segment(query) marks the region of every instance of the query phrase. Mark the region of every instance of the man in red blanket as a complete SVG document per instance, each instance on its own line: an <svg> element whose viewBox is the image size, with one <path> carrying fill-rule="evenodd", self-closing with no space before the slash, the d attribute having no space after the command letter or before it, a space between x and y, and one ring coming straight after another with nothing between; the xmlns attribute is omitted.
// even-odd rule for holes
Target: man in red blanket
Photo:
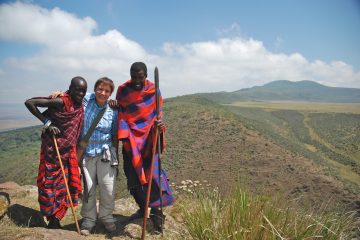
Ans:
<svg viewBox="0 0 360 240"><path fill-rule="evenodd" d="M44 123L43 131L41 137L42 142L41 147L39 170L37 179L38 193L38 199L40 206L41 213L48 218L48 229L61 228L60 221L65 215L70 203L67 196L65 184L52 136L56 135L59 150L67 179L72 201L75 207L78 205L78 194L81 193L81 184L76 155L76 145L83 122L84 113L83 112L82 101L87 89L87 82L81 77L74 77L71 81L69 89L63 96L57 98L45 97L38 97L26 100L25 104L31 113ZM48 109L41 114L38 108L43 107Z"/></svg>
<svg viewBox="0 0 360 240"><path fill-rule="evenodd" d="M131 79L118 87L116 98L117 101L112 101L111 106L115 106L119 108L118 123L118 139L122 141L123 145L122 149L124 164L124 171L127 178L127 185L131 195L133 196L140 209L132 216L132 219L143 217L149 176L151 169L152 147L154 143L154 128L159 127L162 141L162 151L165 147L163 133L164 135L165 126L163 122L156 120L156 108L155 87L153 83L146 79L147 75L147 68L145 64L141 62L136 62L131 65L130 71ZM161 171L161 178L159 178L158 164L159 156L156 152L153 173L153 179L152 183L149 207L151 207L150 216L154 224L155 230L158 232L162 230L161 224L165 221L165 217L159 209L160 203L160 199L159 184L162 184L162 192L161 197L163 206L168 206L174 203L175 200L172 194L165 171ZM162 117L162 99L160 95L160 115Z"/></svg>

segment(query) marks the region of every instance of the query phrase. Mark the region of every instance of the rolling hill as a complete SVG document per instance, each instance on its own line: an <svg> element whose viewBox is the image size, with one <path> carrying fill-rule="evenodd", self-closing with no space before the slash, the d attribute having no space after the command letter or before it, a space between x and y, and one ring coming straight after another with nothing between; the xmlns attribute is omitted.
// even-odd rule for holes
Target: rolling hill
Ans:
<svg viewBox="0 0 360 240"><path fill-rule="evenodd" d="M293 82L286 80L278 80L266 84L262 86L256 86L251 88L247 88L231 92L202 93L200 95L217 102L224 103L229 103L239 101L296 101L319 102L344 103L360 103L360 89L354 88L350 88L328 87L312 81L305 80L303 81Z"/></svg>
<svg viewBox="0 0 360 240"><path fill-rule="evenodd" d="M240 181L247 181L253 192L284 192L293 197L303 197L313 203L320 203L325 196L331 199L347 204L351 202L358 207L356 200L360 195L360 174L359 170L360 162L360 131L353 131L360 128L360 114L352 114L338 113L334 119L334 113L311 113L295 110L283 110L271 111L267 109L249 108L219 105L198 96L186 96L167 100L164 109L169 131L168 136L168 148L164 157L173 178L177 182L183 179L207 180L223 190L230 187L235 177ZM335 131L334 123L338 123Z"/></svg>
<svg viewBox="0 0 360 240"><path fill-rule="evenodd" d="M360 190L359 157L360 141L359 114L331 113L316 114L297 110L271 110L263 108L240 107L235 105L221 105L199 95L192 95L168 99L164 102L164 114L167 125L167 149L162 158L163 165L168 171L171 182L175 183L174 190L180 191L177 187L187 180L207 182L207 187L218 188L221 192L225 192L239 182L245 183L253 193L283 193L291 199L302 199L301 204L315 206L321 204L325 198L337 203L330 208L342 207L359 208ZM0 133L0 182L12 180L20 184L35 184L40 143L39 139L40 127L33 127L14 131ZM124 178L121 174L118 185L118 197L123 196L127 194ZM341 124L335 128L336 123Z"/></svg>
<svg viewBox="0 0 360 240"><path fill-rule="evenodd" d="M258 210L263 208L268 199L275 200L269 202L272 213L267 212L267 216L272 216L279 220L281 226L289 229L287 219L292 219L297 227L302 220L305 224L304 232L315 226L321 226L334 233L326 222L320 221L312 213L335 216L327 219L336 226L349 223L348 218L342 221L339 216L346 211L360 215L360 104L354 100L358 95L357 89L333 89L308 81L294 83L286 81L276 81L265 85L229 93L196 94L166 99L163 108L167 129L166 134L167 146L166 151L162 156L162 164L168 172L174 193L178 200L173 213L182 219L179 209L188 209L191 217L204 205L206 216L212 221L216 219L231 219L234 213L246 214L246 220L254 220L247 211L237 206L226 215L220 215L227 210L221 204L226 201L235 202L236 198L226 199L227 193L242 200L254 199L240 206L256 211L254 216L259 214ZM14 181L22 185L35 185L38 165L41 127L35 126L0 133L0 182ZM117 185L117 198L129 197L121 163ZM28 234L33 231L26 228L20 228L3 221L2 229L3 235L14 235L14 233ZM204 217L201 215L193 221L207 229L215 230L214 225L204 225ZM355 226L349 225L352 236L359 236L358 225L354 218ZM259 223L248 226L249 232L260 226L265 226L261 213ZM212 216L208 216L208 203L212 196L216 200L211 208ZM36 193L31 201L22 195L18 197L36 206ZM238 186L247 190L241 195L234 191ZM328 102L330 97L325 94L326 90L338 103ZM203 203L196 205L201 197L206 196ZM203 188L210 190L208 195L203 195ZM236 225L231 232L235 232L240 228ZM222 226L223 223L216 222L215 226ZM291 215L294 209L297 215ZM225 223L224 230L229 230ZM314 225L308 219L315 221ZM270 225L275 224L272 219ZM293 237L293 233L287 235Z"/></svg>

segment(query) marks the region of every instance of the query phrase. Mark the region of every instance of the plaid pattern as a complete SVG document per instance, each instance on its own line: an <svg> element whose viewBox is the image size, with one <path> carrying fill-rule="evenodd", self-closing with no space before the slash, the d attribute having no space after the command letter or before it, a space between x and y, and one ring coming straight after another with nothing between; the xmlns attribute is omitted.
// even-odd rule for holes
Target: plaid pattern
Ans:
<svg viewBox="0 0 360 240"><path fill-rule="evenodd" d="M60 129L61 133L56 136L61 157L63 159L69 158L69 152L72 147L77 144L83 122L84 114L83 110L82 105L75 107L69 95L65 93L65 95L61 97L64 103L65 111L60 111L54 108L48 108L44 113L45 116L52 121L52 123ZM54 161L56 156L56 152L54 146L52 136L46 132L41 137L45 147L45 157L47 161Z"/></svg>
<svg viewBox="0 0 360 240"><path fill-rule="evenodd" d="M147 178L145 175L143 164L144 158L151 158L152 138L148 138L153 126L156 116L155 86L149 80L145 80L144 88L140 91L133 90L130 86L130 79L118 88L116 98L120 106L120 109L118 115L118 139L129 139L130 149L125 149L131 151L132 160L132 164L139 178L140 183L143 184L147 183ZM160 118L162 115L162 99L160 95Z"/></svg>
<svg viewBox="0 0 360 240"><path fill-rule="evenodd" d="M169 184L169 180L167 176L165 169L161 169L161 178L162 198L162 206L169 206L173 204L175 200L175 198L173 197L171 189ZM151 192L152 196L156 191L158 194L159 190L159 180L160 182L158 164L159 163L158 158L159 160L158 153L156 153L154 165L153 170L153 176L152 174L153 180L157 183L152 185L157 187L152 187ZM156 207L160 207L160 198L158 198L158 199L149 203L149 207L151 208Z"/></svg>
<svg viewBox="0 0 360 240"><path fill-rule="evenodd" d="M38 198L41 213L45 216L55 215L60 220L64 217L70 204L69 200L67 196L65 184L61 169L59 163L52 163L45 160L44 150L42 146L40 156L39 173L37 178L38 194L39 192ZM70 152L70 157L67 162L63 160L64 171L67 179L71 197L74 206L78 206L78 195L81 191L81 183L76 156L76 146L73 146Z"/></svg>
<svg viewBox="0 0 360 240"><path fill-rule="evenodd" d="M102 153L105 145L112 146L113 135L116 135L117 111L112 109L113 108L108 107L106 111L94 130L88 142L86 149L86 156L94 156L98 155ZM85 110L84 117L84 126L81 133L81 139L83 139L86 134L91 126L94 120L102 109L106 107L105 105L101 107L96 104L95 97L95 93L90 93L85 96L83 101L83 105Z"/></svg>
<svg viewBox="0 0 360 240"><path fill-rule="evenodd" d="M64 111L60 111L50 108L43 113L48 118L60 129L61 133L56 138L65 172L68 180L68 184L74 206L78 206L78 195L81 191L81 184L76 155L76 144L79 136L83 121L83 110L82 105L75 107L69 95L65 94L62 98L64 105ZM38 198L41 212L46 216L54 215L60 220L63 218L70 203L67 197L65 184L53 140L52 136L46 132L41 135L42 141L40 158L39 171L37 179L37 183L39 194Z"/></svg>
<svg viewBox="0 0 360 240"><path fill-rule="evenodd" d="M139 181L141 185L147 184L150 171L150 167L152 155L152 147L154 142L154 122L156 118L156 110L155 87L153 83L146 79L142 91L133 90L130 86L131 81L129 80L118 87L116 98L120 106L118 117L118 138L123 141L123 152L127 155L124 159L130 159ZM163 189L163 206L172 204L174 201L168 181L167 177L163 175ZM159 158L157 153L154 160L153 179L159 185L158 166ZM159 117L162 118L162 98L159 92L160 107L159 112ZM165 149L165 142L162 134L161 141L162 149ZM164 199L168 196L168 200Z"/></svg>

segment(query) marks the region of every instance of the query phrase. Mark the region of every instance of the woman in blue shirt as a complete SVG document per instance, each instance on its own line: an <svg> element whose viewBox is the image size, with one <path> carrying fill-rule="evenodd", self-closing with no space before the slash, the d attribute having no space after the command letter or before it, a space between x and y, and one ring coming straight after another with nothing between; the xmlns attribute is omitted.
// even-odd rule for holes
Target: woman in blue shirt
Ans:
<svg viewBox="0 0 360 240"><path fill-rule="evenodd" d="M106 108L105 112L92 134L87 144L83 159L78 159L82 164L84 176L87 185L88 193L84 193L89 197L82 202L81 214L83 218L81 229L81 235L89 235L95 227L97 219L101 220L108 232L112 232L116 230L115 221L112 214L114 209L115 193L115 184L117 173L117 165L118 165L114 143L116 138L117 116L117 112L108 106L108 100L114 89L114 84L111 79L104 77L97 80L94 87L94 93L87 93L83 100L84 110L84 123L80 139L84 137L98 114L102 109ZM96 199L96 186L99 186L99 211L97 214Z"/></svg>

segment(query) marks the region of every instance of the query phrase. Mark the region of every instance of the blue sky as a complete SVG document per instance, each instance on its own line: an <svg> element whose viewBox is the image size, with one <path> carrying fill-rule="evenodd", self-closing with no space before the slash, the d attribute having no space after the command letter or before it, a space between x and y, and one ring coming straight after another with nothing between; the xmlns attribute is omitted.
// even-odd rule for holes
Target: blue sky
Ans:
<svg viewBox="0 0 360 240"><path fill-rule="evenodd" d="M0 91L0 104L21 103L28 97L46 95L56 89L66 90L72 77L78 75L84 76L88 80L90 91L95 80L103 76L109 76L118 85L129 78L129 67L133 61L143 61L148 64L150 80L155 66L159 67L162 92L165 97L169 97L197 92L231 91L263 84L274 80L285 79L293 81L312 80L329 86L352 87L360 88L360 1L350 0L276 0L272 1L262 0L247 1L235 0L221 1L191 0L146 0L110 1L102 0L78 1L42 0L40 1L1 1L0 10L0 80L3 87Z"/></svg>
<svg viewBox="0 0 360 240"><path fill-rule="evenodd" d="M111 29L116 29L128 38L137 42L149 51L158 52L164 42L173 42L186 43L202 41L215 40L220 37L237 36L250 37L262 41L266 48L274 52L281 52L289 54L295 52L300 52L309 60L321 59L325 61L342 60L354 66L358 71L360 67L360 36L360 1L356 0L306 0L302 1L282 0L269 1L265 0L247 1L236 0L220 1L208 1L204 0L190 1L161 0L157 1L136 0L118 1L69 1L71 0L57 1L43 0L45 1L23 1L51 9L57 7L81 18L89 16L97 22L97 28L94 34L103 34ZM1 58L14 55L19 56L34 53L38 48L25 43L17 44L12 41L8 42L1 41ZM4 3L11 3L15 1L0 1ZM233 24L237 24L235 28L230 31Z"/></svg>
<svg viewBox="0 0 360 240"><path fill-rule="evenodd" d="M246 1L238 0L216 1L196 0L174 1L176 0L142 1L102 1L98 0L84 5L84 1L34 1L39 5L49 8L58 7L82 17L91 16L98 24L97 34L102 34L111 29L117 29L128 38L137 42L149 51L157 52L162 46L164 42L171 42L188 43L215 40L221 37L228 37L241 36L247 38L252 38L262 41L269 50L276 52L291 53L300 52L309 60L321 59L326 61L343 60L353 65L356 69L360 69L360 17L360 1L346 0L296 0L278 0L272 1L264 0Z"/></svg>

